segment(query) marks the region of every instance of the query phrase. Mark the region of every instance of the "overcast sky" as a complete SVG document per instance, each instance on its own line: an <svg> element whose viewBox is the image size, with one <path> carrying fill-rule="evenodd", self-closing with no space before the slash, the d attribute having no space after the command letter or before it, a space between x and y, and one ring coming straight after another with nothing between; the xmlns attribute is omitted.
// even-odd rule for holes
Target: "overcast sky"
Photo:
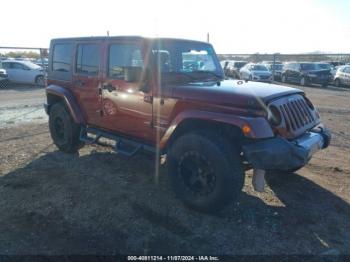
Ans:
<svg viewBox="0 0 350 262"><path fill-rule="evenodd" d="M350 0L344 0L251 0L247 1L221 0L212 1L208 0L143 0L129 0L125 1L115 0L82 1L64 0L38 0L22 1L6 0L1 2L1 17L0 46L13 46L48 47L51 38L78 36L91 36L106 35L107 30L113 35L134 35L186 38L206 41L206 33L210 32L210 40L218 53L270 53L274 52L289 53L295 53L316 51L333 52L350 52Z"/></svg>

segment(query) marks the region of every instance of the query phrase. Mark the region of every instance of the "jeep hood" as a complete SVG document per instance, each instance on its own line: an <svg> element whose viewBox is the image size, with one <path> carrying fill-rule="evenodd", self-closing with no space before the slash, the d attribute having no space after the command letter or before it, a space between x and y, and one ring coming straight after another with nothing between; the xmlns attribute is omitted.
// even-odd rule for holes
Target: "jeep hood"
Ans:
<svg viewBox="0 0 350 262"><path fill-rule="evenodd" d="M261 103L267 104L266 103L276 98L297 93L303 93L303 91L299 89L273 84L262 83L249 81L247 82L239 80L224 80L220 82L206 82L190 83L183 85L179 85L173 86L173 96L180 99L191 100L205 103L218 104L224 106L232 106L236 107L261 109Z"/></svg>

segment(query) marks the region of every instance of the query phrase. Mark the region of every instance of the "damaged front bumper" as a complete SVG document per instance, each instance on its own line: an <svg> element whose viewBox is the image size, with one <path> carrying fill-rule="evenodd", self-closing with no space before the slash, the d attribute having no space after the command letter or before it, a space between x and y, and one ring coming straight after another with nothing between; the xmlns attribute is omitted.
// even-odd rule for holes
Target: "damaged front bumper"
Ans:
<svg viewBox="0 0 350 262"><path fill-rule="evenodd" d="M290 170L297 169L307 164L313 154L322 149L328 147L331 139L331 135L329 131L320 126L306 133L297 139L291 140L287 140L279 136L273 138L247 144L243 146L243 153L248 162L252 165L254 169L273 170Z"/></svg>

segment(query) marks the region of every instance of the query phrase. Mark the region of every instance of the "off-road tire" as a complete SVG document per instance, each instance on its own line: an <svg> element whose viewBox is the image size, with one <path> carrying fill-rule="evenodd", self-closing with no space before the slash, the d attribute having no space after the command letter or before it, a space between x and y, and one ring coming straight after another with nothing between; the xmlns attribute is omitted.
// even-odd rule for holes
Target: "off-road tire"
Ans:
<svg viewBox="0 0 350 262"><path fill-rule="evenodd" d="M214 133L201 131L195 131L183 135L174 141L168 153L167 160L167 164L170 182L177 197L182 200L184 204L196 210L204 212L213 212L222 208L235 200L243 188L245 176L239 153L227 140ZM194 173L205 174L207 184L208 180L212 185L211 191L204 194L194 192L188 184L190 183ZM185 163L194 163L190 172L186 172ZM203 171L199 171L203 166L197 163L203 161L208 168L203 167ZM197 160L191 162L191 158ZM209 179L213 176L216 178ZM199 182L197 181L197 187Z"/></svg>
<svg viewBox="0 0 350 262"><path fill-rule="evenodd" d="M74 122L69 112L66 107L63 103L57 103L52 106L49 116L49 127L51 136L56 146L62 151L68 153L75 153L84 145L79 139L80 132L81 126L75 123Z"/></svg>

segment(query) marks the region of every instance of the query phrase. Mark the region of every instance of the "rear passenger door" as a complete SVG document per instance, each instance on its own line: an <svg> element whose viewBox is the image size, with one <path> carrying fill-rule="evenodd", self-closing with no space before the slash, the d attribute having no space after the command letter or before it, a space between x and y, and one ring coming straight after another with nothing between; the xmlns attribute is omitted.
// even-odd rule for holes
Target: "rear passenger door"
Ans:
<svg viewBox="0 0 350 262"><path fill-rule="evenodd" d="M34 79L32 71L25 65L21 63L17 62L13 62L12 68L14 77L16 82L27 83L34 83Z"/></svg>
<svg viewBox="0 0 350 262"><path fill-rule="evenodd" d="M100 124L101 116L101 98L99 89L101 85L101 66L102 48L101 41L76 42L75 47L74 68L72 78L73 92L78 101L79 105L83 112L86 120L89 125L94 125L98 126Z"/></svg>

